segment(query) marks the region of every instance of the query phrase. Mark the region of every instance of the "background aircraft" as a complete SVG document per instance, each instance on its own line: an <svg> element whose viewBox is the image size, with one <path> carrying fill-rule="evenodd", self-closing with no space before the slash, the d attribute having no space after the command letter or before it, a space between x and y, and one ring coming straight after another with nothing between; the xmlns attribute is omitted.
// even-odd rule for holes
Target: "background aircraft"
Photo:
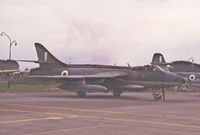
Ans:
<svg viewBox="0 0 200 135"><path fill-rule="evenodd" d="M8 89L10 86L10 82L12 79L12 77L13 73L21 71L19 69L19 65L16 61L12 60L0 60L0 78L3 80L7 80L8 82Z"/></svg>
<svg viewBox="0 0 200 135"><path fill-rule="evenodd" d="M198 64L188 61L175 61L168 63L165 61L164 56L160 53L155 53L153 56L152 60L152 64L154 65L158 65L160 66L167 71L169 71L177 74L183 77L187 83L188 84L190 84L186 86L195 87L200 87L200 64Z"/></svg>
<svg viewBox="0 0 200 135"><path fill-rule="evenodd" d="M174 86L180 85L184 83L184 79L175 74L163 70L163 69L156 65L155 66L149 65L135 67L125 66L96 65L84 64L76 65L78 64L66 64L62 62L55 57L42 45L38 43L35 43L36 52L37 50L38 61L22 60L28 62L34 62L39 63L39 67L30 70L30 76L28 77L41 79L56 80L63 84L58 87L67 90L71 90L76 92L78 96L82 97L86 96L86 92L94 92L98 91L105 92L112 90L115 97L120 96L121 93L126 90L132 90L139 89L150 88L154 89L153 93L155 101L163 98L165 101L165 95L164 88Z"/></svg>

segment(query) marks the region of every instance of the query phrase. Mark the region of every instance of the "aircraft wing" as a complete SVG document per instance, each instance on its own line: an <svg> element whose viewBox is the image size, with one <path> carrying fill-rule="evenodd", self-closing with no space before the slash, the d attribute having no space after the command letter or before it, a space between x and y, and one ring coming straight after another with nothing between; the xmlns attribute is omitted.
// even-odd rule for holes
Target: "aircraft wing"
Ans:
<svg viewBox="0 0 200 135"><path fill-rule="evenodd" d="M19 72L21 70L0 70L0 73L10 73Z"/></svg>
<svg viewBox="0 0 200 135"><path fill-rule="evenodd" d="M149 87L155 87L170 86L175 86L182 85L182 83L180 82L157 82L145 81L147 82L143 81L136 81L132 82L135 83L135 84Z"/></svg>
<svg viewBox="0 0 200 135"><path fill-rule="evenodd" d="M49 75L35 75L27 76L30 78L39 78L43 79L41 78L48 79L100 79L111 78L120 77L127 76L128 74L127 72L119 71L114 71L110 72L105 72L89 75L70 75L66 76L56 75L53 76Z"/></svg>
<svg viewBox="0 0 200 135"><path fill-rule="evenodd" d="M131 85L129 84L140 86L153 88L154 87L161 87L166 86L164 87L178 86L184 84L181 82L164 82L166 81L162 82L158 81L159 82L153 81L130 81L124 80L120 78L114 78L120 82L123 82L124 84Z"/></svg>
<svg viewBox="0 0 200 135"><path fill-rule="evenodd" d="M173 72L179 75L184 75L182 76L186 75L187 76L193 74L200 76L200 72Z"/></svg>

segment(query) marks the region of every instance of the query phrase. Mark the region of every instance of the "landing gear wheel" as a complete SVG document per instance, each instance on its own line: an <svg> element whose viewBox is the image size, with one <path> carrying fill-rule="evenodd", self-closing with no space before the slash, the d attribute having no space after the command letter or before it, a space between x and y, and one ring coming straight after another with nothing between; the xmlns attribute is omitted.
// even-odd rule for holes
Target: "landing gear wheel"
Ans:
<svg viewBox="0 0 200 135"><path fill-rule="evenodd" d="M162 98L164 102L165 100L165 90L166 89L162 88Z"/></svg>
<svg viewBox="0 0 200 135"><path fill-rule="evenodd" d="M154 101L158 101L162 99L164 102L165 100L165 89L163 88L159 89L153 91L153 94L154 98L153 96L154 100Z"/></svg>
<svg viewBox="0 0 200 135"><path fill-rule="evenodd" d="M158 101L161 100L162 96L159 94L155 94L154 97L154 101Z"/></svg>
<svg viewBox="0 0 200 135"><path fill-rule="evenodd" d="M113 90L113 96L115 97L119 97L121 95L122 91L123 90Z"/></svg>
<svg viewBox="0 0 200 135"><path fill-rule="evenodd" d="M85 97L86 96L86 92L78 91L77 94L78 97Z"/></svg>

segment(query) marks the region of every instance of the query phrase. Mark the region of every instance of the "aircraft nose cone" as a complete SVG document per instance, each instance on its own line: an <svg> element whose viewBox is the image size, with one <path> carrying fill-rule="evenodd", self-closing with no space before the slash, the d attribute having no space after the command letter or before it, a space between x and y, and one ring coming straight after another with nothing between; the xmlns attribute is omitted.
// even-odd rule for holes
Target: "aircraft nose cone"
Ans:
<svg viewBox="0 0 200 135"><path fill-rule="evenodd" d="M173 82L184 84L185 82L184 78L173 73L169 72L168 73L168 79Z"/></svg>
<svg viewBox="0 0 200 135"><path fill-rule="evenodd" d="M183 77L181 82L184 84L185 82L185 78L184 80Z"/></svg>
<svg viewBox="0 0 200 135"><path fill-rule="evenodd" d="M185 83L185 79L179 76L178 75L176 81L179 82L181 82L183 85Z"/></svg>

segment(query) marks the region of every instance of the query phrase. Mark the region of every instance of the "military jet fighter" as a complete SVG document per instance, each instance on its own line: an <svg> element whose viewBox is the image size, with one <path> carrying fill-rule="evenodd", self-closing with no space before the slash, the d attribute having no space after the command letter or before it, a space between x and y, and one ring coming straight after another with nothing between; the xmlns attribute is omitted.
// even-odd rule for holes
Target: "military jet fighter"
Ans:
<svg viewBox="0 0 200 135"><path fill-rule="evenodd" d="M8 88L10 87L10 83L11 79L13 73L21 71L19 69L19 65L16 61L12 60L0 60L0 74L1 78L6 78L4 79L8 80Z"/></svg>
<svg viewBox="0 0 200 135"><path fill-rule="evenodd" d="M156 89L153 95L155 100L159 100L161 98L165 99L165 95L164 88L174 86L180 85L184 83L184 79L175 74L163 70L163 69L156 65L155 66L149 65L135 67L125 66L98 65L86 64L65 64L59 60L54 56L42 45L38 43L35 43L35 46L38 58L38 61L22 60L25 62L32 62L39 63L39 67L30 70L30 78L46 79L50 79L57 80L63 84L58 87L67 90L71 90L76 92L79 97L83 97L86 96L86 92L104 92L113 91L113 95L116 97L120 96L121 93L126 90L131 90L149 88ZM158 88L162 88L159 93L157 91Z"/></svg>
<svg viewBox="0 0 200 135"><path fill-rule="evenodd" d="M167 71L169 71L178 74L178 75L183 77L189 86L194 87L200 87L200 64L198 64L188 61L175 61L168 63L165 61L164 56L160 53L156 53L153 55L152 64L154 65L158 65Z"/></svg>

